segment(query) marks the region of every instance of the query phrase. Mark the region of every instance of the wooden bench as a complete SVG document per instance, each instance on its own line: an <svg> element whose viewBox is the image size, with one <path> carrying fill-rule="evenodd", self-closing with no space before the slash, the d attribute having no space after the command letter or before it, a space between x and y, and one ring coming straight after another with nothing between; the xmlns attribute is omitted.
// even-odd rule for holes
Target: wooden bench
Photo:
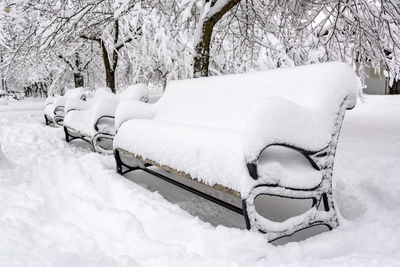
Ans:
<svg viewBox="0 0 400 267"><path fill-rule="evenodd" d="M66 113L64 121L64 128L65 138L67 142L77 139L80 139L90 144L95 152L106 154L113 154L112 143L115 134L114 119L115 110L119 102L129 100L148 101L148 90L146 85L142 84L136 84L129 87L117 95L113 94L109 88L98 88L93 98L86 101L73 100L66 103Z"/></svg>
<svg viewBox="0 0 400 267"><path fill-rule="evenodd" d="M341 126L346 110L354 107L356 103L357 78L352 70L343 63L327 63L299 67L244 74L212 77L170 82L162 98L155 105L129 101L120 104L116 111L116 125L117 133L114 140L114 153L118 172L122 174L136 170L143 170L221 205L244 216L247 228L264 233L270 241L316 225L326 225L331 229L339 225L339 220L332 193L332 177L335 153ZM260 215L255 208L255 199L262 194L294 199L312 199L312 207L305 212L281 222L275 222ZM171 179L149 166L155 166L199 182L241 198L243 207L238 207Z"/></svg>

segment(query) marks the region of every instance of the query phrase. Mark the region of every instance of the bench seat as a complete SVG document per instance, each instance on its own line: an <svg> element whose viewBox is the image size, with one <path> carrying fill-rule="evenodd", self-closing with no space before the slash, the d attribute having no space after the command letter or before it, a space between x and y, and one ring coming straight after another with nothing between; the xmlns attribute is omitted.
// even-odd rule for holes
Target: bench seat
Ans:
<svg viewBox="0 0 400 267"><path fill-rule="evenodd" d="M66 115L65 120L65 125L72 129L76 130L75 131L87 136L93 137L97 132L93 126L95 125L96 121L96 116L89 111L87 110L75 110L74 112L70 112Z"/></svg>
<svg viewBox="0 0 400 267"><path fill-rule="evenodd" d="M322 178L321 173L313 168L298 152L285 148L272 148L259 160L258 171L260 177L257 181L250 178L243 155L242 145L244 137L242 133L238 131L158 121L138 119L128 121L122 124L114 141L114 146L126 151L132 151L143 159L148 159L189 175L208 185L221 184L238 192L245 197L253 187L259 183L304 189L314 188L320 183Z"/></svg>

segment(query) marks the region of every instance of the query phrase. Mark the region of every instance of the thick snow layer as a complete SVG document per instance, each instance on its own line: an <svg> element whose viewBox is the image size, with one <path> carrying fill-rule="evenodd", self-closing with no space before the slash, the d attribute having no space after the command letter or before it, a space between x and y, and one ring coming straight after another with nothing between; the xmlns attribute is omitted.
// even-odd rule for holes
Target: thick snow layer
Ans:
<svg viewBox="0 0 400 267"><path fill-rule="evenodd" d="M241 146L242 136L240 132L221 129L211 129L207 127L193 126L141 119L134 119L122 124L114 140L114 147L134 152L143 157L153 160L162 165L166 165L179 171L185 172L209 185L220 184L240 192L243 196L247 195L256 182L248 176L248 171L243 156L243 151ZM269 150L260 162L259 169L261 178L258 182L298 188L313 188L321 182L321 176L302 156L294 155L299 153L284 149L279 151L271 149L273 157L267 158L271 154Z"/></svg>
<svg viewBox="0 0 400 267"><path fill-rule="evenodd" d="M81 98L85 93L85 89L82 87L77 87L79 88L74 88L66 90L65 95L64 95L67 99L70 98Z"/></svg>
<svg viewBox="0 0 400 267"><path fill-rule="evenodd" d="M45 101L45 105L53 104L54 102L55 97L54 96L50 96L46 98Z"/></svg>
<svg viewBox="0 0 400 267"><path fill-rule="evenodd" d="M152 119L155 115L157 111L158 102L151 104L146 103L139 101L130 100L128 101L124 101L120 103L117 107L115 114L115 128L118 130L122 123L130 119Z"/></svg>
<svg viewBox="0 0 400 267"><path fill-rule="evenodd" d="M248 114L248 118L244 138L245 157L248 162L255 160L261 151L270 144L286 144L313 151L317 151L326 147L332 139L333 127L333 123L337 116L339 110L339 106L331 110L332 116L326 116L323 109L313 109L301 106L295 103L280 97L270 97L259 101L254 105Z"/></svg>
<svg viewBox="0 0 400 267"><path fill-rule="evenodd" d="M96 119L90 112L85 112L86 110L75 110L68 113L67 113L64 119L64 126L70 127L78 131L82 134L86 135L90 137L93 137L96 133L95 127Z"/></svg>
<svg viewBox="0 0 400 267"><path fill-rule="evenodd" d="M261 72L203 78L194 80L174 81L168 84L164 95L161 99L154 120L217 128L228 129L244 132L245 137L243 143L244 149L243 153L247 161L253 161L264 147L271 143L276 142L299 146L306 150L318 151L326 147L331 139L332 133L339 109L345 98L349 100L346 104L346 108L351 108L355 103L355 97L359 83L354 73L346 64L335 62Z"/></svg>
<svg viewBox="0 0 400 267"><path fill-rule="evenodd" d="M55 105L52 103L48 104L47 103L44 110L44 114L52 118L55 114L54 112L55 110Z"/></svg>
<svg viewBox="0 0 400 267"><path fill-rule="evenodd" d="M298 152L288 148L275 146L271 146L263 153L259 160L258 171L259 179L271 185L277 185L294 188L313 188L319 185L322 179L321 172L314 169L303 155Z"/></svg>
<svg viewBox="0 0 400 267"><path fill-rule="evenodd" d="M86 100L78 99L69 99L65 104L65 113L67 113L72 110L84 110L89 108L90 106L91 99Z"/></svg>
<svg viewBox="0 0 400 267"><path fill-rule="evenodd" d="M54 98L54 106L55 108L59 106L65 106L65 103L70 99L80 99L85 93L84 88L80 87L78 88L76 88L70 89L66 91L64 96L58 96Z"/></svg>
<svg viewBox="0 0 400 267"><path fill-rule="evenodd" d="M149 92L148 88L146 84L135 84L128 87L124 90L123 91L118 93L118 98L120 101L129 100L141 100L145 102L149 101L148 100Z"/></svg>
<svg viewBox="0 0 400 267"><path fill-rule="evenodd" d="M164 94L160 100L159 109L154 119L164 121L243 131L247 126L249 113L258 102L270 97L276 97L283 98L300 106L308 108L318 112L333 123L338 107L348 95L354 98L358 84L356 75L346 64L335 62L260 72L202 78L177 81L172 81L168 84Z"/></svg>
<svg viewBox="0 0 400 267"><path fill-rule="evenodd" d="M150 111L152 120L135 122L127 121L120 128L115 138L114 148L120 148L187 173L210 185L220 184L240 192L245 198L256 183L248 174L246 162L254 162L264 148L274 143L290 145L306 150L319 151L328 146L335 131L335 126L341 106L353 107L357 88L357 78L352 70L343 63L326 63L287 69L237 75L231 75L171 82L167 87L165 94L155 106L139 106L135 108L139 114L129 114L133 118L141 118ZM309 188L309 184L315 184L316 180L314 176L310 177L311 181L307 180L307 171L299 176L295 170L284 171L282 165L268 164L262 167L264 183L277 183L291 187ZM130 116L122 116L123 112L118 112L117 127ZM154 117L151 109L156 109ZM345 102L346 97L351 100Z"/></svg>
<svg viewBox="0 0 400 267"><path fill-rule="evenodd" d="M44 127L42 120L44 103L17 105L0 110L0 140L4 154L15 165L10 169L0 171L0 266L221 266L398 266L400 262L400 180L398 176L400 172L400 117L392 114L400 114L400 97L393 96L377 97L366 97L366 103L357 105L354 111L347 113L338 147L334 178L334 191L338 206L344 218L341 226L335 230L318 235L301 242L290 243L277 247L266 243L262 235L244 230L222 226L215 227L190 215L178 206L182 206L191 212L203 210L208 221L215 217L227 219L218 222L224 225L233 225L236 218L195 197L189 197L176 205L169 203L158 192L151 192L115 173L114 158L100 155L78 145L64 143L62 129ZM130 175L138 180L159 182L160 188L171 188L165 192L167 197L177 199L185 193L139 172ZM242 218L238 217L236 224L243 225ZM28 113L26 107L32 107Z"/></svg>
<svg viewBox="0 0 400 267"><path fill-rule="evenodd" d="M119 148L136 153L144 158L153 160L162 165L166 165L170 167L189 174L193 177L197 178L210 185L217 183L241 192L249 189L247 180L248 176L242 150L240 145L241 139L240 133L235 131L220 129L210 129L206 127L194 126L190 126L181 124L140 119L130 120L122 124L114 140L114 147Z"/></svg>

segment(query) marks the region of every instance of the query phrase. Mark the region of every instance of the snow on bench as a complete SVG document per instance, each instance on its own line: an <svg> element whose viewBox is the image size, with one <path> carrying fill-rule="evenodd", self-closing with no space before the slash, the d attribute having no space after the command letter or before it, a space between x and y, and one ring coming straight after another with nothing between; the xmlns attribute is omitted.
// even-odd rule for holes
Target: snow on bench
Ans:
<svg viewBox="0 0 400 267"><path fill-rule="evenodd" d="M114 140L114 153L119 173L142 169L160 177L145 166L151 164L196 180L213 187L231 193L242 198L242 211L248 228L266 233L268 239L273 240L314 225L326 225L331 229L339 224L332 193L332 174L335 151L342 121L346 110L353 108L356 102L357 78L353 71L345 64L335 62L261 72L203 78L170 82L167 87L164 95L156 104L134 103L126 102L118 106L115 121L118 131ZM313 199L313 205L311 209L302 214L278 223L267 219L257 213L254 204L255 198L260 195L270 195L298 199ZM127 160L130 156L139 159L137 165ZM223 205L235 211L235 207ZM321 204L324 211L318 209Z"/></svg>
<svg viewBox="0 0 400 267"><path fill-rule="evenodd" d="M64 118L64 111L66 102L70 100L77 99L79 100L85 98L85 93L84 88L78 88L70 89L66 91L64 96L48 97L45 101L45 108L44 113L45 121L46 125L53 125L54 127L61 126L63 122Z"/></svg>
<svg viewBox="0 0 400 267"><path fill-rule="evenodd" d="M91 99L84 101L77 99L71 100L66 103L66 115L64 121L64 129L66 141L68 142L74 139L82 139L90 143L93 147L94 151L104 153L106 154L112 152L112 144L108 150L104 145L101 145L101 141L107 140L112 142L115 133L114 120L115 111L118 103L128 100L148 101L148 90L146 85L142 84L137 84L129 87L117 95L113 94L109 88L98 88L95 93L95 96Z"/></svg>

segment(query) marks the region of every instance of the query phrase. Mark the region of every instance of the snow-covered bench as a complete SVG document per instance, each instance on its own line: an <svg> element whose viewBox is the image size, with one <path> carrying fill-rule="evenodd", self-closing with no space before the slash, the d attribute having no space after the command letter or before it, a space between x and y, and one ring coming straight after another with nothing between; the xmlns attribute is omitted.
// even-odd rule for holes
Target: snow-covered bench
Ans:
<svg viewBox="0 0 400 267"><path fill-rule="evenodd" d="M325 225L332 229L339 224L332 192L332 176L335 153L342 121L346 110L354 107L356 100L357 79L353 71L343 63L326 63L321 64L253 73L212 77L172 82L168 84L164 95L156 104L134 103L124 103L118 106L116 113L116 127L118 131L114 140L114 153L119 174L140 169L166 180L169 178L147 167L153 165L198 181L218 189L242 197L242 209L209 196L205 197L245 216L247 228L265 233L269 241L290 235L297 231L316 225ZM256 211L254 203L258 195L269 195L295 199L313 199L313 204L309 210L300 215L292 217L283 222L275 222L263 217ZM138 159L135 164L131 157Z"/></svg>
<svg viewBox="0 0 400 267"><path fill-rule="evenodd" d="M107 154L112 153L112 141L115 135L114 118L116 108L118 103L129 100L148 101L148 90L146 85L142 84L137 84L129 87L117 95L113 94L109 88L99 88L97 89L93 98L86 101L76 100L77 99L66 102L66 113L64 121L64 129L66 141L68 142L75 139L81 139L91 144L94 151Z"/></svg>
<svg viewBox="0 0 400 267"><path fill-rule="evenodd" d="M64 113L65 105L68 100L78 99L85 100L85 93L84 88L73 88L75 89L70 89L66 91L64 96L48 97L45 101L45 105L44 116L46 125L53 125L54 127L61 126L63 122L64 118Z"/></svg>

